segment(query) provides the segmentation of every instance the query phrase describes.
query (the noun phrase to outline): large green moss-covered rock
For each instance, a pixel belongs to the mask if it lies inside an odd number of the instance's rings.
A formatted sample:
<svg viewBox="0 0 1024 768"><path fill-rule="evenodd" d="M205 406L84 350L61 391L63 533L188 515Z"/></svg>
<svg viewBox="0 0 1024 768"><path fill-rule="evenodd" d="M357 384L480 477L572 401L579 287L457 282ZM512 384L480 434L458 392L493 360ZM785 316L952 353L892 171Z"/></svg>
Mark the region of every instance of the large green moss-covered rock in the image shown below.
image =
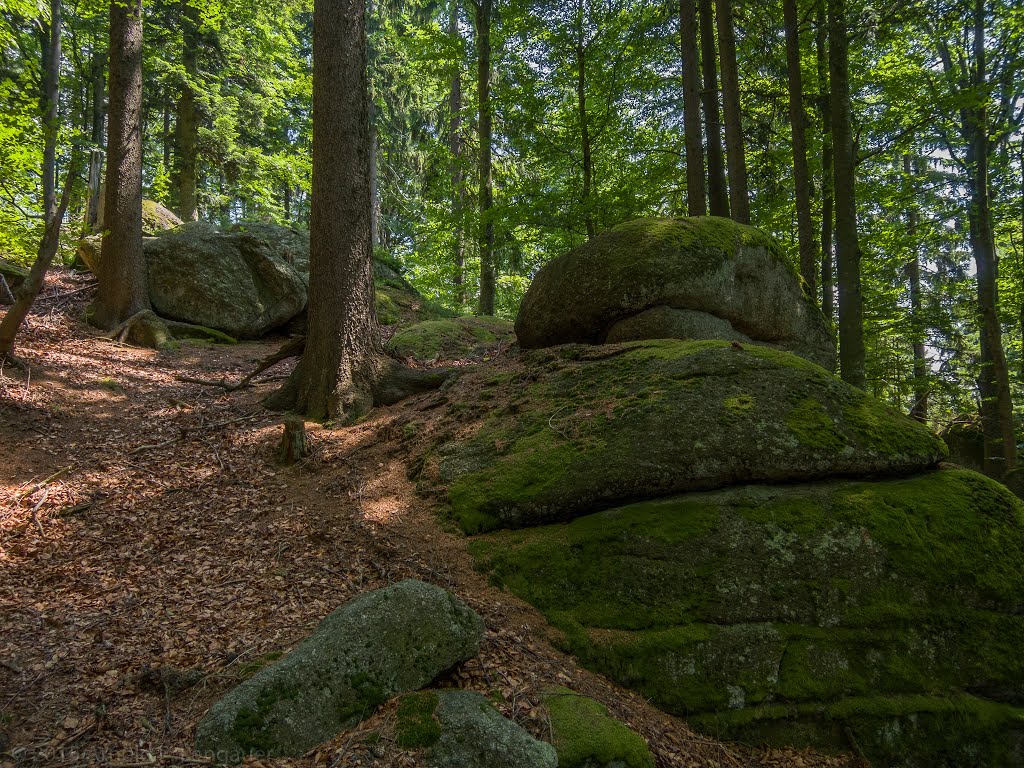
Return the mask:
<svg viewBox="0 0 1024 768"><path fill-rule="evenodd" d="M311 635L282 660L260 671L216 702L197 727L196 751L214 755L219 761L236 762L249 754L298 756L371 713L379 705L397 693L419 689L441 673L477 654L483 633L483 621L460 600L444 589L412 579L358 597L325 618Z"/></svg>
<svg viewBox="0 0 1024 768"><path fill-rule="evenodd" d="M422 361L447 360L462 360L482 354L504 343L506 347L513 341L512 323L504 319L492 317L457 317L424 321L398 330L387 343L388 350L401 357L415 358Z"/></svg>
<svg viewBox="0 0 1024 768"><path fill-rule="evenodd" d="M578 345L523 354L518 367L498 375L481 369L462 378L447 393L453 403L480 402L475 435L441 444L423 463L426 480L445 486L453 515L466 532L565 520L625 502L749 482L789 482L833 476L903 475L933 466L944 456L945 446L925 428L798 356L754 345L737 348L727 342L658 340L597 347ZM468 422L471 413L460 404L452 419ZM486 404L491 400L507 404L497 409Z"/></svg>
<svg viewBox="0 0 1024 768"><path fill-rule="evenodd" d="M547 691L544 700L548 713L553 743L557 752L559 768L654 768L655 760L645 740L625 724L610 717L606 708L599 702L564 688Z"/></svg>
<svg viewBox="0 0 1024 768"><path fill-rule="evenodd" d="M715 736L778 744L813 744L844 749L860 748L880 766L1024 766L1024 586L1024 505L1004 487L970 470L940 470L905 479L873 482L837 481L791 486L746 486L620 507L560 525L490 534L470 545L480 564L498 582L539 608L564 634L564 645L589 667L643 693L661 708L686 717Z"/></svg>
<svg viewBox="0 0 1024 768"><path fill-rule="evenodd" d="M644 219L626 223L604 232L573 251L543 266L524 297L515 328L522 348L535 348L575 342L599 344L611 338L619 341L661 337L747 339L776 345L833 370L835 363L834 333L777 242L761 231L717 216L684 219ZM714 316L718 322L695 321L693 316L673 316L673 309ZM656 310L655 314L634 322L630 318Z"/></svg>

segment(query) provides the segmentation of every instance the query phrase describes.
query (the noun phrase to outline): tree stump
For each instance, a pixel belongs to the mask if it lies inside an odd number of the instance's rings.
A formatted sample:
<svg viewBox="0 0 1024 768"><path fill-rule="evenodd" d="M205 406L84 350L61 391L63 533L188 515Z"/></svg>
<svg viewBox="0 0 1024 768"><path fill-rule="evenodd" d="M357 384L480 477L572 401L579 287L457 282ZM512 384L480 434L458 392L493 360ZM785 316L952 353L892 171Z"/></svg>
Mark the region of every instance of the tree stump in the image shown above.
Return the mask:
<svg viewBox="0 0 1024 768"><path fill-rule="evenodd" d="M276 452L276 460L279 465L290 466L304 459L309 454L304 420L298 416L289 416L284 419L282 436Z"/></svg>

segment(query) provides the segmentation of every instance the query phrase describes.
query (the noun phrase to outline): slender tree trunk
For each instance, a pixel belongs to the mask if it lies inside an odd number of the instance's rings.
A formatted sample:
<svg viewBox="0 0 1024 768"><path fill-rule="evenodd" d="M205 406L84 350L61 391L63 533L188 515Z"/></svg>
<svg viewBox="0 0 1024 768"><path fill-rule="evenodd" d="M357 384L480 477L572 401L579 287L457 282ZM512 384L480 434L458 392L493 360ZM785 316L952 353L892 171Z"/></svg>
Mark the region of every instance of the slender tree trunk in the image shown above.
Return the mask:
<svg viewBox="0 0 1024 768"><path fill-rule="evenodd" d="M490 93L491 63L491 42L490 38L492 10L492 0L480 0L475 7L478 53L478 132L480 149L479 170L480 259L481 265L479 315L493 315L495 307L496 269L494 249L494 227L491 212L493 202L492 175L492 109Z"/></svg>
<svg viewBox="0 0 1024 768"><path fill-rule="evenodd" d="M818 83L819 89L818 108L821 125L821 197L822 201L821 224L821 279L822 289L821 304L823 313L831 321L835 314L835 298L832 244L833 244L833 162L831 116L828 73L828 61L826 45L827 37L827 23L825 9L825 0L818 0L816 46Z"/></svg>
<svg viewBox="0 0 1024 768"><path fill-rule="evenodd" d="M701 62L703 73L703 88L702 99L707 150L707 172L708 176L707 193L711 216L729 217L728 193L726 183L720 114L716 63L718 58L715 40L715 26L713 0L698 0L700 34Z"/></svg>
<svg viewBox="0 0 1024 768"><path fill-rule="evenodd" d="M915 244L914 251L908 261L907 266L911 313L910 317L912 333L911 339L913 358L913 403L910 413L911 417L922 423L927 422L929 393L924 328L924 320L922 316L920 255L917 245L921 240L918 231L920 224L920 216L916 201L917 193L916 177L919 173L918 164L908 155L903 156L903 170L910 182L913 199L908 205L907 220L911 242Z"/></svg>
<svg viewBox="0 0 1024 768"><path fill-rule="evenodd" d="M171 108L170 97L166 95L163 107L163 126L162 135L163 167L168 174L171 170L172 154L172 145L174 142L174 137L171 125Z"/></svg>
<svg viewBox="0 0 1024 768"><path fill-rule="evenodd" d="M588 239L592 239L596 233L592 210L592 180L593 176L592 157L592 150L589 131L586 101L586 49L584 37L584 10L582 0L577 1L577 38L576 43L577 77L577 101L581 132L582 168L582 189L581 200L586 230Z"/></svg>
<svg viewBox="0 0 1024 768"><path fill-rule="evenodd" d="M861 290L860 255L857 233L855 186L855 150L852 130L849 85L848 39L845 11L845 0L829 0L829 53L831 118L834 147L835 235L838 282L839 346L840 371L843 380L861 389L865 387L865 350L863 334L863 303Z"/></svg>
<svg viewBox="0 0 1024 768"><path fill-rule="evenodd" d="M197 154L198 120L195 91L198 80L198 50L200 42L200 21L198 9L187 0L181 0L180 15L183 32L183 44L182 61L185 77L179 95L175 128L178 199L178 214L183 221L198 221L197 198Z"/></svg>
<svg viewBox="0 0 1024 768"><path fill-rule="evenodd" d="M43 53L44 82L40 102L43 119L44 146L42 170L43 212L45 220L49 221L55 214L57 204L55 194L56 162L56 153L58 128L59 82L61 59L61 40L62 28L61 5L59 0L50 0L50 20L46 27L48 34Z"/></svg>
<svg viewBox="0 0 1024 768"><path fill-rule="evenodd" d="M457 58L454 63L450 86L449 101L450 122L449 129L449 144L452 160L451 176L452 194L451 204L454 221L454 275L455 297L458 307L462 308L466 302L465 273L465 243L464 220L466 204L463 164L463 148L461 114L462 110L462 80L461 63ZM458 38L459 0L452 0L450 11L448 33L453 42Z"/></svg>
<svg viewBox="0 0 1024 768"><path fill-rule="evenodd" d="M381 206L379 190L379 143L376 104L373 82L368 78L367 82L368 96L370 172L370 196L371 202L370 229L371 244L374 249L382 245L381 220ZM367 24L370 31L371 39L375 39L377 27L377 8L374 0L369 0L367 4ZM376 57L376 48L367 41L368 72L373 68Z"/></svg>
<svg viewBox="0 0 1024 768"><path fill-rule="evenodd" d="M77 171L74 160L71 161L72 168L69 172L60 201L47 221L36 259L27 278L19 287L15 295L15 302L0 321L0 360L13 355L15 338L33 303L43 286L46 274L58 252L61 227L71 196L71 192Z"/></svg>
<svg viewBox="0 0 1024 768"><path fill-rule="evenodd" d="M86 233L95 233L103 228L100 219L102 172L104 151L99 148L103 145L106 110L104 106L105 96L105 80L104 75L106 54L101 50L95 50L93 54L91 70L92 90L93 94L92 109L91 142L94 148L89 152Z"/></svg>
<svg viewBox="0 0 1024 768"><path fill-rule="evenodd" d="M704 176L704 157L701 136L699 61L697 51L697 25L695 0L680 0L679 10L680 16L681 52L683 75L684 137L687 181L687 207L689 216L704 216L707 210Z"/></svg>
<svg viewBox="0 0 1024 768"><path fill-rule="evenodd" d="M149 307L142 247L141 125L142 105L142 14L141 1L110 0L110 18L109 115L104 233L98 275L98 291L92 310L92 322L101 328L111 329Z"/></svg>
<svg viewBox="0 0 1024 768"><path fill-rule="evenodd" d="M740 223L749 224L750 220L746 169L741 117L740 98L731 0L716 0L716 7L723 100L723 108L729 180L729 196L732 218Z"/></svg>
<svg viewBox="0 0 1024 768"><path fill-rule="evenodd" d="M801 274L812 297L817 297L817 279L818 245L814 236L810 200L810 178L807 160L806 135L806 116L803 105L803 89L801 69L801 53L796 0L783 0L787 61L790 121L791 125L795 196Z"/></svg>
<svg viewBox="0 0 1024 768"><path fill-rule="evenodd" d="M292 217L291 214L291 201L292 193L290 184L286 183L283 189L282 198L285 222L286 221L290 222Z"/></svg>
<svg viewBox="0 0 1024 768"><path fill-rule="evenodd" d="M314 5L313 57L313 160L310 232L309 329L302 357L285 387L269 400L271 406L289 408L316 420L336 419L360 414L372 406L374 387L383 365L383 352L375 312L372 276L370 127L367 70L366 14L364 0L318 0Z"/></svg>

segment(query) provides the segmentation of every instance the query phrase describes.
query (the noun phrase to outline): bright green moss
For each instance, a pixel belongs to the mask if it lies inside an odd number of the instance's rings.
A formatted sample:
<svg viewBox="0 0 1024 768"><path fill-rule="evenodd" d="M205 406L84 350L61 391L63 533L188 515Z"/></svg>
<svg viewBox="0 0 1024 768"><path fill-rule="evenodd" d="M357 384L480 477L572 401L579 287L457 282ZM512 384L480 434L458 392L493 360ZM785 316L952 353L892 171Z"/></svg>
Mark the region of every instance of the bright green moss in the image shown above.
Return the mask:
<svg viewBox="0 0 1024 768"><path fill-rule="evenodd" d="M871 450L881 453L897 455L930 455L938 452L942 458L948 457L948 450L943 442L925 426L915 422L910 426L907 417L885 406L862 392L843 406L843 417L858 440Z"/></svg>
<svg viewBox="0 0 1024 768"><path fill-rule="evenodd" d="M400 309L394 298L386 291L380 288L375 289L376 307L376 313L378 321L384 326L393 325L399 322L401 318Z"/></svg>
<svg viewBox="0 0 1024 768"><path fill-rule="evenodd" d="M756 399L750 394L746 393L734 396L725 399L723 404L727 410L736 415L744 415L753 410L756 404Z"/></svg>
<svg viewBox="0 0 1024 768"><path fill-rule="evenodd" d="M612 765L621 768L654 768L654 759L644 739L624 724L610 717L605 707L595 700L579 695L566 688L558 688L545 695L544 702L549 714L552 734L560 768L605 768Z"/></svg>
<svg viewBox="0 0 1024 768"><path fill-rule="evenodd" d="M808 397L801 400L791 409L786 419L786 423L791 432L802 445L832 451L839 451L848 443L820 402L813 398Z"/></svg>
<svg viewBox="0 0 1024 768"><path fill-rule="evenodd" d="M449 359L461 359L471 356L479 347L494 344L511 337L511 325L508 321L496 318L459 317L424 321L399 330L388 342L388 348L403 357L412 357L422 360L431 360L441 357Z"/></svg>
<svg viewBox="0 0 1024 768"><path fill-rule="evenodd" d="M438 703L438 698L435 692L427 690L408 694L400 700L396 715L396 742L398 746L407 749L419 749L431 746L439 739L441 734L440 725L433 715Z"/></svg>

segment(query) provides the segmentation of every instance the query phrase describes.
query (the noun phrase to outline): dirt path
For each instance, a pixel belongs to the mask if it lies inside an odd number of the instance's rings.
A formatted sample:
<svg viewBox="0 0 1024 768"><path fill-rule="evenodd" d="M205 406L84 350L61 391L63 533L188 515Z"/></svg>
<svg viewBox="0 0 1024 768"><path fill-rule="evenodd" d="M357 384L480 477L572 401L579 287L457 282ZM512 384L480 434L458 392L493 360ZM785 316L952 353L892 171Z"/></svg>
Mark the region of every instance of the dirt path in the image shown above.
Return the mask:
<svg viewBox="0 0 1024 768"><path fill-rule="evenodd" d="M793 752L753 752L707 740L633 695L584 670L550 645L541 616L510 595L491 588L473 569L461 538L439 526L430 501L419 498L408 480L395 422L423 401L414 399L377 413L360 425L336 430L310 429L315 455L301 467L280 471L271 460L280 420L258 407L274 380L232 394L179 381L177 375L238 378L275 346L267 342L230 347L189 345L163 356L102 340L77 320L90 293L88 278L62 271L51 279L18 348L31 371L0 370L0 676L0 768L31 765L182 766L206 762L191 751L194 725L218 695L303 638L324 615L355 595L411 575L451 588L482 614L488 628L482 654L439 683L502 693L505 713L542 735L547 727L537 692L556 683L596 696L650 740L660 766L840 766L848 760ZM392 706L386 706L369 720L303 758L250 763L281 766L415 766L418 757L395 748L391 735Z"/></svg>

